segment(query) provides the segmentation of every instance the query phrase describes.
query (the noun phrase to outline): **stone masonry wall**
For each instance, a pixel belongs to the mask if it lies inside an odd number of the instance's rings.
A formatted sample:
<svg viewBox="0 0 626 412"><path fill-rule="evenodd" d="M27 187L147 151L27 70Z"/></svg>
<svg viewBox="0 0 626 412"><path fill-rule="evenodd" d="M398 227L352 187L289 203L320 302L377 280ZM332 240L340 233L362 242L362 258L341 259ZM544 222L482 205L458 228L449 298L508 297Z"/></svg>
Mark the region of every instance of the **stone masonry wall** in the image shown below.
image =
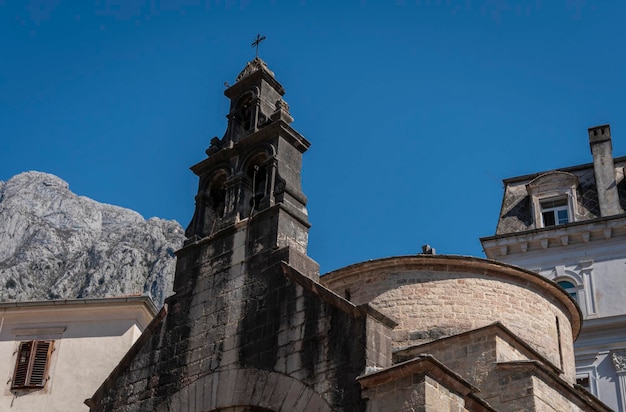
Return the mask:
<svg viewBox="0 0 626 412"><path fill-rule="evenodd" d="M534 285L524 281L475 273L461 273L456 270L449 271L398 269L394 271L380 270L368 271L365 266L356 276L347 276L328 280L322 277L322 281L332 289L349 291L351 301L358 305L367 302L400 323L393 331L393 343L395 350L428 342L478 328L499 321L557 366L564 370L566 380L574 383L575 373L571 321L566 312L552 294Z"/></svg>
<svg viewBox="0 0 626 412"><path fill-rule="evenodd" d="M398 380L369 389L364 393L368 398L367 412L390 411L450 412L464 412L469 410L465 408L463 398L435 380L425 374L414 374Z"/></svg>
<svg viewBox="0 0 626 412"><path fill-rule="evenodd" d="M506 410L501 401L511 395L505 392L514 387L502 386L501 372L497 368L496 364L500 362L536 360L534 356L523 349L521 351L501 336L503 332L495 326L475 332L467 333L433 342L396 353L394 362L401 362L411 358L417 353L427 353L443 363L447 367L455 371L470 383L480 389L480 397L498 410ZM515 387L515 394L519 393Z"/></svg>
<svg viewBox="0 0 626 412"><path fill-rule="evenodd" d="M540 379L533 377L533 391L535 407L534 411L539 412L553 412L568 411L575 412L589 410L588 408L581 408L581 407L571 403L569 399L563 396L563 394L556 390L550 385Z"/></svg>
<svg viewBox="0 0 626 412"><path fill-rule="evenodd" d="M421 353L428 353L441 362L447 367L456 372L470 383L479 388L481 398L488 402L493 406L497 406L497 402L493 402L493 398L498 396L497 388L492 388L493 383L497 384L497 376L494 366L497 359L496 335L491 334L475 337L470 334L459 337L454 337L415 348ZM412 353L406 357L401 356L394 359L398 363L412 358L416 354Z"/></svg>
<svg viewBox="0 0 626 412"><path fill-rule="evenodd" d="M392 362L392 332L391 328L368 316L366 326L366 357L367 367L384 368L391 366Z"/></svg>
<svg viewBox="0 0 626 412"><path fill-rule="evenodd" d="M177 293L168 300L169 310L164 320L155 328L149 340L109 383L112 387L102 394L102 399L92 411L137 411L142 410L179 411L183 402L188 411L206 411L210 407L228 407L235 399L222 395L220 391L202 390L219 377L219 385L230 393L238 393L237 404L268 408L272 410L294 410L294 402L304 407L311 401L324 410L365 410L356 378L365 370L366 316L356 318L332 305L285 277L281 269L281 259L290 254L280 250L265 250L249 259L244 258L256 244L251 242L244 229L204 247L191 247L181 253L177 275ZM258 375L272 378L273 385L262 385L260 394L241 387L246 379ZM298 396L290 392L290 388L298 388Z"/></svg>
<svg viewBox="0 0 626 412"><path fill-rule="evenodd" d="M604 410L605 409L596 409L592 406L574 402L564 392L556 390L548 383L526 370L499 371L499 384L501 392L499 407L502 410L525 412L560 412L564 411L573 412Z"/></svg>

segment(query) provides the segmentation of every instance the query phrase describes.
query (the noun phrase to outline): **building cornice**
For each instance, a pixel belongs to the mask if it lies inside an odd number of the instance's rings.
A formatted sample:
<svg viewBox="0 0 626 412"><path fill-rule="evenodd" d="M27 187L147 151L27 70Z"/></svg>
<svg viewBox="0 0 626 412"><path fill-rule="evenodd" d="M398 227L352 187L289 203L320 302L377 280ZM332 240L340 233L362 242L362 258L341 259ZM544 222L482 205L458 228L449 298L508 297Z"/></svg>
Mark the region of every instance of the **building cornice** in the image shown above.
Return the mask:
<svg viewBox="0 0 626 412"><path fill-rule="evenodd" d="M144 306L153 317L159 312L149 296L139 295L141 296L129 296L102 298L70 299L58 300L36 301L6 302L0 304L0 309L9 310L16 308L30 309L39 308L62 307L69 308L84 305L92 307L97 306L126 306L130 304L139 304Z"/></svg>
<svg viewBox="0 0 626 412"><path fill-rule="evenodd" d="M626 237L626 213L622 214L543 228L534 229L480 238L481 243L487 257L491 259L495 259L504 256L552 248L565 247L608 240L619 237Z"/></svg>
<svg viewBox="0 0 626 412"><path fill-rule="evenodd" d="M591 354L595 358L600 351L609 351L617 347L622 348L626 347L626 315L618 315L592 319L585 319L583 329L577 340L574 344L578 359L582 354Z"/></svg>

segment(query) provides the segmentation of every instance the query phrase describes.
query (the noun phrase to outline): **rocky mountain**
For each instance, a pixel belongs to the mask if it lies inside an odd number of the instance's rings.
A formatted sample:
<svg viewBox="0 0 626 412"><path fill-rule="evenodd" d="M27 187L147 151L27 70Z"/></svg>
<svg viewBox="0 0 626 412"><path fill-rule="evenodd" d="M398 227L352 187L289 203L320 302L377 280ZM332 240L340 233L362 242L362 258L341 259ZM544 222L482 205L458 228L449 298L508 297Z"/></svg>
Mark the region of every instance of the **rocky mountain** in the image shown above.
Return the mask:
<svg viewBox="0 0 626 412"><path fill-rule="evenodd" d="M18 175L5 182L0 181L0 302L16 301L106 297L140 294L150 294L158 308L171 292L176 259L173 252L182 246L185 231L177 222L153 218L146 220L135 211L97 202L71 192L67 183L54 175L37 172L27 172Z"/></svg>

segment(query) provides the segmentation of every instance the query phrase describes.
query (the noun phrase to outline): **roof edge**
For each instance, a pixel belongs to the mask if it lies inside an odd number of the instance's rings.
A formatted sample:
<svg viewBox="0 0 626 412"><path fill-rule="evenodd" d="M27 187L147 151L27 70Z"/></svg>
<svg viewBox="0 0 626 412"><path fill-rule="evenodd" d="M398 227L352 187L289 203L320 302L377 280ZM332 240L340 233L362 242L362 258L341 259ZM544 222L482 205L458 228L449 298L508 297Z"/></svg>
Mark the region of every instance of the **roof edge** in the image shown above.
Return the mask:
<svg viewBox="0 0 626 412"><path fill-rule="evenodd" d="M373 270L390 269L403 266L407 266L412 269L426 269L436 271L448 271L452 268L458 267L460 273L488 275L499 275L531 283L552 294L563 306L570 315L572 326L572 332L574 339L579 335L582 324L583 315L579 307L567 293L554 282L530 270L498 261L469 256L455 255L438 255L420 254L415 255L387 257L353 264L327 273L320 277L320 283L325 286L329 281L359 274L366 270Z"/></svg>
<svg viewBox="0 0 626 412"><path fill-rule="evenodd" d="M459 339L471 335L483 335L493 333L497 336L509 338L521 347L516 347L517 350L521 349L527 352L526 356L531 355L555 374L560 375L564 371L550 361L499 321L488 325L453 335L440 338L433 341L408 347L394 352L394 357L400 357L401 359L405 356L410 357L412 352L419 352L421 353L428 352L428 348L454 339Z"/></svg>
<svg viewBox="0 0 626 412"><path fill-rule="evenodd" d="M144 304L151 314L154 316L159 312L151 297L146 295L138 295L136 296L125 296L115 297L95 298L73 299L46 300L36 301L26 301L6 302L0 303L0 309L23 308L50 307L72 306L89 305L94 306L106 304L117 305L122 305L126 303L135 304Z"/></svg>

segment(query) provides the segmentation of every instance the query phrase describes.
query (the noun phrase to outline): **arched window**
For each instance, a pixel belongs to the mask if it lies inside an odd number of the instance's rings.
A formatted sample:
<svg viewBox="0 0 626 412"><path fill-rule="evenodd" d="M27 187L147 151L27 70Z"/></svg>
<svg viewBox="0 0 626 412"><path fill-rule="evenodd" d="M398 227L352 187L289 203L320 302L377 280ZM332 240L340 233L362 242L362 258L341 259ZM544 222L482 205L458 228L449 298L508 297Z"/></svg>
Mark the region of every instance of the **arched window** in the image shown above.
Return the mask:
<svg viewBox="0 0 626 412"><path fill-rule="evenodd" d="M237 105L237 109L235 113L235 117L243 129L245 131L249 131L251 127L252 119L252 115L253 95L250 93L241 98Z"/></svg>
<svg viewBox="0 0 626 412"><path fill-rule="evenodd" d="M248 173L252 183L252 196L250 201L250 205L253 210L259 210L260 202L264 198L266 193L267 179L267 170L265 166L257 164L254 164L249 168Z"/></svg>
<svg viewBox="0 0 626 412"><path fill-rule="evenodd" d="M268 158L268 154L264 151L257 152L248 158L245 163L245 172L248 179L249 186L247 212L246 216L253 212L259 211L261 208L261 204L265 205L264 199L266 198L270 189L269 186L268 167L266 165Z"/></svg>
<svg viewBox="0 0 626 412"><path fill-rule="evenodd" d="M567 280L560 280L556 283L560 286L575 300L578 301L577 291L577 287L571 282Z"/></svg>
<svg viewBox="0 0 626 412"><path fill-rule="evenodd" d="M214 211L217 218L221 218L224 216L225 208L225 204L226 192L225 188L226 174L224 173L220 173L213 178L209 191L209 198L211 206Z"/></svg>

